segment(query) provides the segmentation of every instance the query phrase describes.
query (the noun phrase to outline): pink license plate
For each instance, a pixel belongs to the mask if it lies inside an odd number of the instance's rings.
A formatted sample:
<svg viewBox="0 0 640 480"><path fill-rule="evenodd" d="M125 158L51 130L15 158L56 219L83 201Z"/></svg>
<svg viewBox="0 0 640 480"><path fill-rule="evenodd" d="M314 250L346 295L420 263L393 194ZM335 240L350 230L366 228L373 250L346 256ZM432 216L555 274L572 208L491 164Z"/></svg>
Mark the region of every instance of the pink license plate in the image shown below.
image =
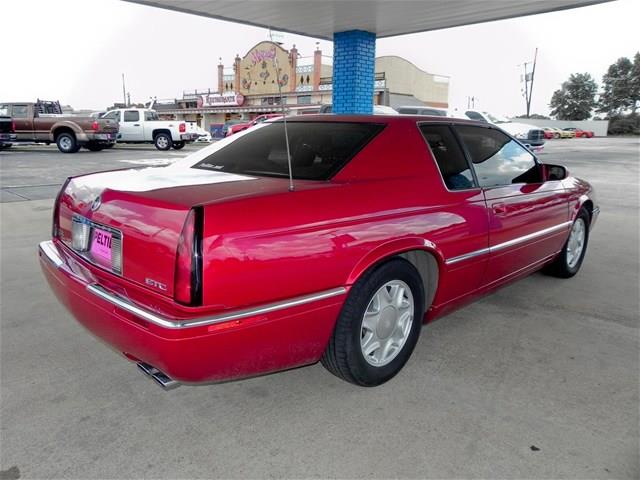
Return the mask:
<svg viewBox="0 0 640 480"><path fill-rule="evenodd" d="M110 267L112 258L112 233L94 227L93 230L91 245L90 250L93 258L101 264Z"/></svg>

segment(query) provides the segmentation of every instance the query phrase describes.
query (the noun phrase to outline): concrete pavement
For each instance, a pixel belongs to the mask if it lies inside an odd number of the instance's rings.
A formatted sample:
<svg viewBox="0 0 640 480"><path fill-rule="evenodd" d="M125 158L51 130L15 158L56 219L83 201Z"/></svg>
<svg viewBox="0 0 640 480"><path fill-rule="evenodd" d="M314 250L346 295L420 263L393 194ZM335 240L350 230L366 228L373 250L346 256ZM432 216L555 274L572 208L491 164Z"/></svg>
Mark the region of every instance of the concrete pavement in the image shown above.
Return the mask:
<svg viewBox="0 0 640 480"><path fill-rule="evenodd" d="M638 198L639 146L638 139L577 139L548 142L542 162L566 164L572 173L590 180L597 187L602 212L581 272L574 279L562 280L535 274L424 328L412 359L396 378L381 387L366 390L340 381L318 365L244 381L164 391L80 327L54 298L39 271L35 245L49 236L51 199L3 203L1 207L1 398L1 478L280 478L284 477L427 478L639 478L638 346L639 270ZM4 186L39 181L57 157L35 158L35 154L20 153L22 160L8 159L13 153L0 155ZM66 175L53 166L51 183L61 182ZM90 166L66 157L74 172ZM154 151L144 158L166 156Z"/></svg>

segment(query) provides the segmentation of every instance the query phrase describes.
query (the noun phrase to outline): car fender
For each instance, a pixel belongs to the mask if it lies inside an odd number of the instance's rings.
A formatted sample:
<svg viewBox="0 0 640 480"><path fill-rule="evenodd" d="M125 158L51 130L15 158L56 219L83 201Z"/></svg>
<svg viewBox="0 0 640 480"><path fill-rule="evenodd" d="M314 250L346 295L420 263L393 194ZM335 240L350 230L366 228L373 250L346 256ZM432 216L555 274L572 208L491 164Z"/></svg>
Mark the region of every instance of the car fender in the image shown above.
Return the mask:
<svg viewBox="0 0 640 480"><path fill-rule="evenodd" d="M75 122L64 120L65 121L60 121L53 124L50 129L49 134L49 140L53 143L55 140L54 133L58 128L64 127L70 129L75 133L77 138L82 137L86 137L86 136L80 127Z"/></svg>
<svg viewBox="0 0 640 480"><path fill-rule="evenodd" d="M392 240L379 245L368 253L356 263L355 267L351 271L347 280L346 285L351 286L367 271L384 260L397 256L402 256L413 264L419 272L423 280L425 291L425 306L428 308L434 298L437 289L440 272L444 265L444 257L437 245L429 240L419 237L410 237ZM403 255L411 252L423 252L433 260L421 265L416 265L415 259Z"/></svg>

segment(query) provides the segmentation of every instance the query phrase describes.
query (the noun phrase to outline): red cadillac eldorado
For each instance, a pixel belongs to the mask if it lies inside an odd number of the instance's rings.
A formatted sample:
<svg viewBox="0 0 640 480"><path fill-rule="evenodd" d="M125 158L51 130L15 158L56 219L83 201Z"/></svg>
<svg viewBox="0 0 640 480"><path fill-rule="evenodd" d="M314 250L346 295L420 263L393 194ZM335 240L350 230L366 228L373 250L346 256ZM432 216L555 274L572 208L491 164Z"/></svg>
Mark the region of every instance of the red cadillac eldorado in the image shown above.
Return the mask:
<svg viewBox="0 0 640 480"><path fill-rule="evenodd" d="M63 186L54 205L52 239L39 244L41 269L58 298L85 327L165 386L242 378L320 362L334 375L361 386L376 386L394 377L408 360L424 324L505 284L540 269L566 279L579 271L599 209L591 185L569 175L564 167L540 163L527 148L494 125L439 117L317 115L287 119L288 145L283 120L270 121L205 148L169 166L105 172L71 178Z"/></svg>

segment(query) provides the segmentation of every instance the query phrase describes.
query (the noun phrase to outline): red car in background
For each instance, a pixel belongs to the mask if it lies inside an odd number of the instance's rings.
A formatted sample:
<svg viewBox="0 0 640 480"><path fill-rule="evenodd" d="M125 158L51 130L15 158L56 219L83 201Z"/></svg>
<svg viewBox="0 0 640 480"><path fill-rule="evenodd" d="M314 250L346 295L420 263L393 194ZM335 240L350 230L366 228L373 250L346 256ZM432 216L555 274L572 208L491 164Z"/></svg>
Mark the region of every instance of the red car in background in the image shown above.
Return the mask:
<svg viewBox="0 0 640 480"><path fill-rule="evenodd" d="M230 136L234 134L247 129L253 126L257 125L270 119L279 118L283 116L282 114L264 114L256 117L251 121L246 123L240 123L234 124L229 127L227 131L226 136Z"/></svg>
<svg viewBox="0 0 640 480"><path fill-rule="evenodd" d="M562 130L574 132L575 134L575 138L580 138L582 137L587 138L591 138L595 135L593 131L588 131L577 128L571 127L567 127L569 128L565 128Z"/></svg>
<svg viewBox="0 0 640 480"><path fill-rule="evenodd" d="M599 212L591 185L569 175L564 167L542 163L521 143L492 124L438 117L312 115L288 119L288 149L283 121L267 122L244 134L219 141L169 166L105 172L71 178L64 184L54 205L52 239L39 244L40 262L45 276L59 300L90 331L134 362L163 386L242 378L320 362L334 375L358 385L376 386L394 377L409 359L423 325L505 284L541 269L563 279L577 274L585 255L590 232ZM289 149L294 189L289 187Z"/></svg>

